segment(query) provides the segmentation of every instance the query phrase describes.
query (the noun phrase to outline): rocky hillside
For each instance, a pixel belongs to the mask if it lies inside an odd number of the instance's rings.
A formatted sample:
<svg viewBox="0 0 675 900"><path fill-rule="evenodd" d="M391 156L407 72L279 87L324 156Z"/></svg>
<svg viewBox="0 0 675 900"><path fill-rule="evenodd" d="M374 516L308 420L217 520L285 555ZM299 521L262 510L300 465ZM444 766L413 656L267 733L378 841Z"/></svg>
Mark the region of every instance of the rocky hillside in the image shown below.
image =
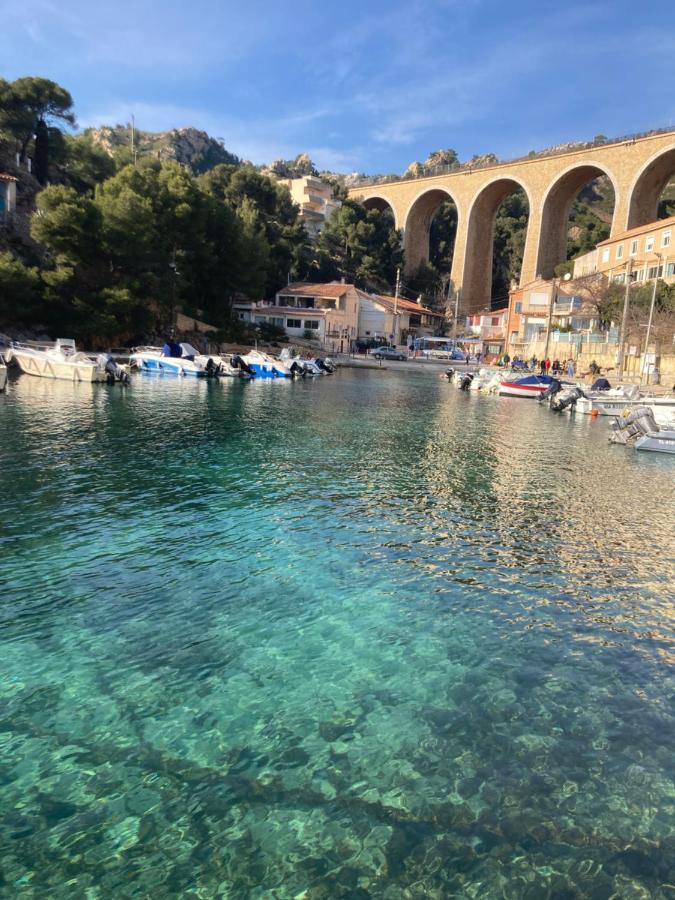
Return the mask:
<svg viewBox="0 0 675 900"><path fill-rule="evenodd" d="M208 170L221 163L237 165L241 162L238 157L226 150L222 141L210 136L205 132L191 127L184 127L162 132L149 132L136 129L134 133L134 150L140 156L154 156L162 160L174 160L190 167L196 175ZM85 132L95 145L106 151L110 156L117 157L131 154L132 132L129 126L116 125L90 129Z"/></svg>

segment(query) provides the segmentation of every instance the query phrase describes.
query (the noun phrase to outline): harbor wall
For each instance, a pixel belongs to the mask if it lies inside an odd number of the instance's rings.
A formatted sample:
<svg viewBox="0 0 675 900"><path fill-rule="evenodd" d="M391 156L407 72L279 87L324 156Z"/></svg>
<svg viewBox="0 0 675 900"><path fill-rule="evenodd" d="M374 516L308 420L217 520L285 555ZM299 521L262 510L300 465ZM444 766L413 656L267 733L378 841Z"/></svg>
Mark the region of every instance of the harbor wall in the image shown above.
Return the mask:
<svg viewBox="0 0 675 900"><path fill-rule="evenodd" d="M604 370L611 370L616 368L618 345L614 343L583 343L579 345L568 343L556 343L549 343L548 356L552 361L556 358L562 362L570 358L574 359L577 373L586 372L593 361ZM653 354L630 353L631 347L626 345L624 356L624 378L639 380L641 372L646 375L648 364L653 362ZM656 366L662 379L675 380L675 352L656 354ZM517 352L521 359L529 360L534 356L539 360L545 356L545 341L532 341Z"/></svg>

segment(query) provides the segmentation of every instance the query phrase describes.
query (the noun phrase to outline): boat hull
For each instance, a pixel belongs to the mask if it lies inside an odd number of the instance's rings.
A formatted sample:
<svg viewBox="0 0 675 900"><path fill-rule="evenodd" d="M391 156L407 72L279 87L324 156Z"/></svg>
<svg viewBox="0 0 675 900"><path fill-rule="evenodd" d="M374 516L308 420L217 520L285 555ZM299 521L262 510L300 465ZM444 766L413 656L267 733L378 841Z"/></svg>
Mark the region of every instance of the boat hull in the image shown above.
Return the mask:
<svg viewBox="0 0 675 900"><path fill-rule="evenodd" d="M601 416L620 416L626 411L645 406L650 408L658 421L665 421L675 418L675 398L642 398L638 399L612 398L588 398L582 397L577 400L576 411L583 414L595 414Z"/></svg>
<svg viewBox="0 0 675 900"><path fill-rule="evenodd" d="M8 361L14 361L23 373L39 377L80 382L106 382L106 375L105 368L92 362L77 360L61 360L42 354L11 348L7 353Z"/></svg>
<svg viewBox="0 0 675 900"><path fill-rule="evenodd" d="M675 430L650 432L637 439L635 446L636 450L659 452L671 454L675 454Z"/></svg>
<svg viewBox="0 0 675 900"><path fill-rule="evenodd" d="M539 398L547 389L549 385L522 385L511 382L502 382L499 387L498 391L499 395L520 397L527 398Z"/></svg>
<svg viewBox="0 0 675 900"><path fill-rule="evenodd" d="M146 374L193 377L206 377L206 372L202 367L187 359L141 354L134 354L131 359L141 372Z"/></svg>
<svg viewBox="0 0 675 900"><path fill-rule="evenodd" d="M0 364L0 392L4 391L6 386L7 380L7 368L4 364Z"/></svg>

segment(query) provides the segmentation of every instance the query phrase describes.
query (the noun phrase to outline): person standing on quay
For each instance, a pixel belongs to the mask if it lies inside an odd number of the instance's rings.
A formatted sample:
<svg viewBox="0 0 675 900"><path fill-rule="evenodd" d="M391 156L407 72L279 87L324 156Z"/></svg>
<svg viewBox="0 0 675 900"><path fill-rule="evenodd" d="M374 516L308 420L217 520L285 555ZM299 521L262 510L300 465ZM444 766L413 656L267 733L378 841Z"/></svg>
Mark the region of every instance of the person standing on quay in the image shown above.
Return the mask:
<svg viewBox="0 0 675 900"><path fill-rule="evenodd" d="M548 375L548 373L551 367L551 362L550 358L547 357L544 364L545 366L545 371Z"/></svg>
<svg viewBox="0 0 675 900"><path fill-rule="evenodd" d="M567 363L567 374L569 378L573 378L575 374L575 367L573 359L570 358Z"/></svg>

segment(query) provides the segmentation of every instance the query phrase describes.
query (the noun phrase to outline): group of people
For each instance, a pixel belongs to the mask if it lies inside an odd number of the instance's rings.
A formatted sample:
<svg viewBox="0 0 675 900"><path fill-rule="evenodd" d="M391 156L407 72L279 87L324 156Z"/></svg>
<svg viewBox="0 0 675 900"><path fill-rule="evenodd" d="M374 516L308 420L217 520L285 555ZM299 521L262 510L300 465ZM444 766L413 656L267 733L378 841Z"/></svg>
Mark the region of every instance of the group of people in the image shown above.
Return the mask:
<svg viewBox="0 0 675 900"><path fill-rule="evenodd" d="M546 375L551 374L555 376L566 374L571 378L575 376L575 361L571 358L561 361L557 358L552 361L548 357L539 361L534 355L530 361L530 368L534 371L538 366L542 375Z"/></svg>
<svg viewBox="0 0 675 900"><path fill-rule="evenodd" d="M566 375L571 378L575 376L575 361L571 358L561 361L557 358L552 361L549 357L539 360L534 356L528 360L521 359L519 356L514 356L512 360L506 352L502 357L498 364L508 366L510 362L513 368L527 368L531 371L539 370L542 375L550 374L554 376L561 375Z"/></svg>

